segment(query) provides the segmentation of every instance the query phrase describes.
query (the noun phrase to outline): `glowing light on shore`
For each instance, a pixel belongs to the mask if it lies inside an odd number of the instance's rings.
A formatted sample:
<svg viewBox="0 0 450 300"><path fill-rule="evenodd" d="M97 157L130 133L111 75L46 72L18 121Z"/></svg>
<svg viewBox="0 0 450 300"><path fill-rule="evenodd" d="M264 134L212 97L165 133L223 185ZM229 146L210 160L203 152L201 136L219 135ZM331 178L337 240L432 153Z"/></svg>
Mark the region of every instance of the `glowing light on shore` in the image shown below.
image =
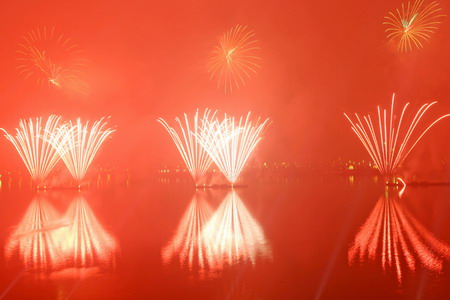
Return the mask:
<svg viewBox="0 0 450 300"><path fill-rule="evenodd" d="M394 111L394 102L395 94L393 94L390 112L377 106L378 114L378 124L374 124L370 114L361 118L355 113L356 121L353 121L345 112L344 114L350 123L352 129L359 139L377 166L381 174L389 176L395 174L399 165L401 165L420 140L428 130L441 120L450 116L450 114L443 115L436 119L423 130L415 130L426 112L437 102L427 103L421 106L414 116L411 122L404 121L406 111L409 105L409 102L404 106L398 119ZM407 123L406 130L402 128L403 123Z"/></svg>
<svg viewBox="0 0 450 300"><path fill-rule="evenodd" d="M211 267L209 264L211 261L211 245L208 244L202 234L204 228L212 214L212 210L202 195L200 191L197 190L180 221L177 229L171 241L162 249L161 256L164 264L169 264L177 256L181 267L186 267L191 271L198 271L201 278L206 276Z"/></svg>
<svg viewBox="0 0 450 300"><path fill-rule="evenodd" d="M5 243L5 258L10 261L17 252L20 260L28 271L51 271L59 268L63 265L64 257L60 249L59 241L55 237L54 232L65 225L61 221L61 216L46 199L38 195L32 201L22 219Z"/></svg>
<svg viewBox="0 0 450 300"><path fill-rule="evenodd" d="M45 126L42 126L42 118L31 119L27 120L20 120L18 129L17 127L15 136L8 133L3 129L6 138L13 144L27 168L34 182L39 186L43 183L60 158L56 150L48 141L52 135L56 132L61 117L51 115L45 123Z"/></svg>
<svg viewBox="0 0 450 300"><path fill-rule="evenodd" d="M84 51L69 38L61 34L56 33L54 27L49 28L44 27L29 31L23 36L17 52L19 64L17 68L19 75L23 75L27 79L35 81L37 86L45 86L69 89L86 94L89 93L89 85L81 78L84 76L83 69L86 65L86 59L83 58Z"/></svg>
<svg viewBox="0 0 450 300"><path fill-rule="evenodd" d="M258 257L268 260L272 259L272 253L271 248L265 236L262 226L258 223L245 206L235 191L231 190L205 226L202 234L205 242L210 245L211 254L207 256L210 260L209 265L216 271L220 271L226 266L230 266L240 262L250 262L255 265Z"/></svg>
<svg viewBox="0 0 450 300"><path fill-rule="evenodd" d="M268 126L270 122L268 118L263 121L259 118L255 121L250 121L250 111L245 118L240 117L238 122L234 117L225 116L224 120L220 122L218 120L210 121L206 120L200 135L197 136L199 142L206 150L214 162L232 185L236 182L246 163L257 145L261 140L264 129Z"/></svg>
<svg viewBox="0 0 450 300"><path fill-rule="evenodd" d="M62 125L58 129L51 137L49 141L55 147L74 179L80 184L83 180L90 166L101 146L105 141L115 130L107 127L107 121L103 118L90 125L89 122L83 124L80 118L75 123L69 122Z"/></svg>
<svg viewBox="0 0 450 300"><path fill-rule="evenodd" d="M184 113L184 120L180 120L177 116L176 121L178 123L179 131L169 125L164 119L158 117L157 121L162 124L169 134L174 142L196 184L199 185L203 179L212 162L211 158L201 145L198 142L196 136L198 136L202 130L202 126L208 122L214 119L216 112L212 112L208 109L206 109L203 115L203 122L199 118L199 111L196 112L192 121L190 121L188 115Z"/></svg>
<svg viewBox="0 0 450 300"><path fill-rule="evenodd" d="M217 88L224 87L225 93L232 92L236 89L245 84L245 80L251 77L252 74L256 74L257 70L261 68L259 64L260 58L257 54L259 48L255 39L255 34L253 30L248 30L247 26L237 25L224 34L219 41L219 45L215 46L209 68L208 72L211 80L217 80Z"/></svg>
<svg viewBox="0 0 450 300"><path fill-rule="evenodd" d="M418 264L431 271L438 273L442 271L444 261L450 260L450 245L441 241L430 232L420 223L416 219L404 206L404 205L398 197L381 196L375 207L355 237L354 244L348 249L348 260L350 265L358 261L364 262L365 260L380 262L384 270L393 270L399 283L403 281L405 267L411 271L415 271Z"/></svg>
<svg viewBox="0 0 450 300"><path fill-rule="evenodd" d="M438 24L443 22L439 20L446 15L441 14L441 9L438 2L434 1L427 5L424 5L424 0L415 0L412 6L410 1L406 5L402 3L401 9L397 9L385 16L386 21L382 23L389 27L385 30L388 39L395 42L399 51L406 52L411 51L414 47L418 49L423 48L423 42L427 42L436 29Z"/></svg>

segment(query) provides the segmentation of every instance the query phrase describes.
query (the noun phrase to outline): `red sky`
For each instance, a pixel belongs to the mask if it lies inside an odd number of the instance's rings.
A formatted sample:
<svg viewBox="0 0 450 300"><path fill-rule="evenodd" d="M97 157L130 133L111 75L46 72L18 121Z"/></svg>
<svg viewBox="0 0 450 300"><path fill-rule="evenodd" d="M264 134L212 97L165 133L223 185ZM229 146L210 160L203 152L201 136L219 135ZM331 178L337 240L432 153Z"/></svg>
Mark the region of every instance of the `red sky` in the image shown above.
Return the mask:
<svg viewBox="0 0 450 300"><path fill-rule="evenodd" d="M430 113L436 115L450 111L450 18L446 18L424 49L410 54L401 54L388 44L384 33L383 18L389 11L401 6L400 1L184 1L29 1L14 0L0 2L0 97L2 105L0 111L0 126L12 130L21 118L59 114L68 119L80 116L91 120L111 115L111 123L117 125L117 133L104 145L98 161L121 165L145 167L154 163L180 161L176 148L163 128L155 121L157 117L172 119L178 115L207 107L234 114L243 114L250 110L256 115L270 117L273 121L256 153L257 159L294 161L327 160L339 157L361 159L367 156L343 117L343 111L366 113L375 110L377 104L388 105L393 92L397 93L399 101L423 102L433 100L440 102ZM89 63L86 76L92 90L90 97L67 95L58 90L37 87L17 74L17 44L23 34L32 29L49 25L72 38L86 53ZM237 24L244 24L255 30L261 51L262 70L242 88L227 96L210 81L207 72L207 60L219 36ZM440 154L449 151L450 120L446 120L427 137L417 151L431 143ZM8 141L2 137L0 141L0 166L10 167L21 162ZM450 15L450 1L439 1L446 15Z"/></svg>

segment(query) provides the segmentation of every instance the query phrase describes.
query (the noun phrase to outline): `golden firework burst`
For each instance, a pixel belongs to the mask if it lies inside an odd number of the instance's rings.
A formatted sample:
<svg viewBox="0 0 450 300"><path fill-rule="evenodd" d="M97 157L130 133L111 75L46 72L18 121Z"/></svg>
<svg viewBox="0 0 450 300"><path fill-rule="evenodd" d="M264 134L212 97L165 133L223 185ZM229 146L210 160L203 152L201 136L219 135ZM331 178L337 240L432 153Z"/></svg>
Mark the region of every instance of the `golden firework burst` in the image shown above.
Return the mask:
<svg viewBox="0 0 450 300"><path fill-rule="evenodd" d="M431 38L431 36L438 27L437 26L445 15L441 14L442 9L437 1L434 1L427 5L424 4L424 0L415 0L413 4L409 2L406 4L402 4L401 8L389 13L385 18L384 25L388 26L385 31L387 34L387 38L397 44L398 51L407 52L412 51L414 47L418 49L423 48L423 43Z"/></svg>

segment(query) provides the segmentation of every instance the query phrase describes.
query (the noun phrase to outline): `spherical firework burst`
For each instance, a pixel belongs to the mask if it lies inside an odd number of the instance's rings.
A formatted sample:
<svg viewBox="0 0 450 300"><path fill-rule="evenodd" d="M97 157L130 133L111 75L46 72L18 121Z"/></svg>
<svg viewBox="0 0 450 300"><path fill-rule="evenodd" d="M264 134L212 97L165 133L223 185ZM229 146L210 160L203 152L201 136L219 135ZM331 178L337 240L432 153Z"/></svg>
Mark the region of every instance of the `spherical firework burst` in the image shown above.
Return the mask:
<svg viewBox="0 0 450 300"><path fill-rule="evenodd" d="M389 26L385 31L389 40L394 41L397 45L398 50L404 52L412 51L413 47L418 49L423 48L423 42L428 41L428 40L437 28L437 24L441 23L440 18L445 16L439 12L442 12L438 2L434 1L427 5L424 5L424 0L415 0L413 4L409 2L405 5L402 3L401 9L397 9L393 12L389 12L388 16L385 17L386 21L382 24Z"/></svg>
<svg viewBox="0 0 450 300"><path fill-rule="evenodd" d="M230 92L245 84L245 79L250 78L252 74L256 74L260 67L259 63L260 59L257 54L259 48L255 39L255 34L253 30L248 30L247 26L237 25L223 35L219 41L219 45L215 46L209 68L210 79L217 81L217 88L224 87L225 93Z"/></svg>
<svg viewBox="0 0 450 300"><path fill-rule="evenodd" d="M48 141L52 134L56 132L61 117L59 117L52 115L47 120L44 127L42 125L42 118L31 119L27 120L20 120L18 129L17 127L15 136L8 133L3 129L6 137L15 147L26 166L34 181L38 186L42 184L58 161L60 157L55 149Z"/></svg>
<svg viewBox="0 0 450 300"><path fill-rule="evenodd" d="M33 80L37 86L46 86L72 90L86 94L89 92L89 85L83 80L84 74L83 70L86 65L86 60L83 56L84 51L69 38L61 34L56 33L54 27L50 28L44 27L31 30L24 35L17 51L19 64L17 67L18 73L28 79Z"/></svg>
<svg viewBox="0 0 450 300"><path fill-rule="evenodd" d="M84 125L79 118L75 123L70 122L66 123L59 127L57 131L53 133L49 140L50 143L55 147L74 179L80 184L86 175L87 171L99 149L103 143L114 131L113 129L106 127L107 123L103 118L93 123L91 127L88 121Z"/></svg>
<svg viewBox="0 0 450 300"><path fill-rule="evenodd" d="M397 169L404 161L415 146L429 129L442 119L450 116L450 114L444 115L436 119L424 129L417 131L416 129L427 110L437 102L427 103L421 106L414 116L411 122L405 121L405 113L410 103L407 103L403 108L397 122L396 121L397 117L394 111L394 104L395 94L393 94L390 112L378 106L377 112L378 114L378 124L374 123L370 115L365 116L361 119L358 114L355 114L356 121L353 121L347 114L343 113L350 123L352 129L359 139L377 166L382 175L389 176L395 175ZM406 124L406 128L401 126Z"/></svg>
<svg viewBox="0 0 450 300"><path fill-rule="evenodd" d="M179 131L172 127L162 118L156 120L161 123L170 135L181 155L186 165L196 184L198 185L211 165L212 161L208 154L198 142L196 136L202 131L202 124L207 124L206 120L212 120L215 116L216 112L211 113L210 109L206 109L203 115L203 121L199 121L199 112L197 111L191 123L187 114L184 114L184 122L178 118L175 119L179 126Z"/></svg>

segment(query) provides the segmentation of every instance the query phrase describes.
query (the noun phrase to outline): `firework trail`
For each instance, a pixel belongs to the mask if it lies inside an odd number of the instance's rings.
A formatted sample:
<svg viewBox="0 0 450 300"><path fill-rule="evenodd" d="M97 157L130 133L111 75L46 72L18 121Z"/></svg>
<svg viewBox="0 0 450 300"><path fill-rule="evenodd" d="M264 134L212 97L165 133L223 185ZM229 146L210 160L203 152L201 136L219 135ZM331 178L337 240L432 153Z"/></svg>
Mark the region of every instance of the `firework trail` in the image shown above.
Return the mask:
<svg viewBox="0 0 450 300"><path fill-rule="evenodd" d="M438 273L442 271L444 260L450 260L450 245L439 240L427 229L421 224L417 220L404 206L398 197L391 197L389 195L380 197L373 210L356 235L353 244L348 251L348 258L349 264L353 264L356 260L363 261L367 260L380 262L384 270L393 269L399 283L402 282L405 266L411 271L415 271L418 264L421 265L431 271Z"/></svg>
<svg viewBox="0 0 450 300"><path fill-rule="evenodd" d="M259 48L255 39L255 32L247 29L247 26L237 25L224 34L219 41L219 45L215 46L209 68L208 72L211 80L216 80L218 89L223 86L225 93L230 92L245 84L245 78L251 78L251 74L256 74L257 70L261 68L259 64L260 59L257 55Z"/></svg>
<svg viewBox="0 0 450 300"><path fill-rule="evenodd" d="M381 174L387 176L395 175L397 169L404 161L415 146L429 129L442 119L450 116L450 114L444 115L434 120L426 129L418 131L414 136L417 127L426 112L437 102L427 103L421 106L414 116L411 122L404 121L406 111L409 105L409 102L403 107L399 119L394 112L394 104L395 94L393 94L390 112L378 106L378 124L374 124L375 120L373 122L370 114L361 118L355 113L356 121L353 121L347 114L343 113L350 123L352 129L359 139L377 166ZM401 126L405 123L405 129ZM395 122L398 118L398 123Z"/></svg>
<svg viewBox="0 0 450 300"><path fill-rule="evenodd" d="M88 121L84 125L79 117L74 124L72 122L66 123L59 127L57 131L50 137L49 142L55 147L74 179L80 184L84 178L95 156L103 143L115 130L107 127L107 123L103 118L93 123L91 127Z"/></svg>
<svg viewBox="0 0 450 300"><path fill-rule="evenodd" d="M445 16L440 13L441 9L438 2L434 1L427 5L424 5L424 0L415 0L413 4L409 2L405 6L402 2L401 10L397 9L393 12L389 12L388 16L385 16L386 21L382 23L389 27L385 30L388 39L396 43L399 51L404 52L412 51L413 47L418 49L423 48L423 42L428 41L437 28L437 24L441 23L440 18Z"/></svg>
<svg viewBox="0 0 450 300"><path fill-rule="evenodd" d="M212 161L208 154L198 142L196 137L201 131L203 125L214 119L216 112L212 112L208 109L206 109L203 115L203 122L199 118L199 111L197 110L192 122L190 122L187 114L184 114L184 120L178 118L175 119L179 127L178 131L172 127L162 118L158 118L157 121L162 124L169 134L174 142L197 186L200 182L211 165Z"/></svg>
<svg viewBox="0 0 450 300"><path fill-rule="evenodd" d="M44 127L42 125L42 118L31 119L27 120L20 120L18 129L17 127L15 136L8 133L3 129L5 136L15 147L26 166L33 180L39 187L45 180L60 158L56 150L48 141L52 135L56 132L61 117L51 115L47 120Z"/></svg>
<svg viewBox="0 0 450 300"><path fill-rule="evenodd" d="M66 37L62 34L55 33L54 27L50 28L44 27L31 30L24 35L17 51L19 64L17 67L18 73L26 78L35 81L37 86L42 86L54 87L71 90L84 94L89 94L89 86L82 78L84 74L83 70L86 66L86 61L83 57L84 52L78 45L74 44L70 38Z"/></svg>
<svg viewBox="0 0 450 300"><path fill-rule="evenodd" d="M262 138L262 134L264 130L270 123L268 118L261 122L259 117L254 123L250 119L250 111L246 118L240 117L238 122L234 117L225 116L224 120L220 122L217 119L212 121L206 120L201 132L197 137L199 142L205 149L227 179L232 185L236 182L247 161L255 148Z"/></svg>

